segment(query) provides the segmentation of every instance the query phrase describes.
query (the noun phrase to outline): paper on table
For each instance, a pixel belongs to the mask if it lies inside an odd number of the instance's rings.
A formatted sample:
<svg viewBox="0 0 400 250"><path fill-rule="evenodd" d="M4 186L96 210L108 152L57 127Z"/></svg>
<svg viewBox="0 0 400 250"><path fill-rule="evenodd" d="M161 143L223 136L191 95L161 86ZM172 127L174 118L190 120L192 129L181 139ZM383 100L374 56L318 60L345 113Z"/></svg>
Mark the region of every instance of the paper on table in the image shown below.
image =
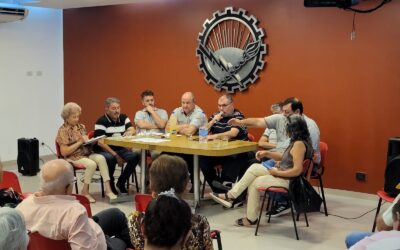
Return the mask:
<svg viewBox="0 0 400 250"><path fill-rule="evenodd" d="M92 143L96 142L100 139L105 137L105 135L100 135L102 136L95 137L90 139L86 142L82 145L88 145Z"/></svg>
<svg viewBox="0 0 400 250"><path fill-rule="evenodd" d="M132 139L132 141L141 142L156 143L158 143L170 141L170 140L155 138L135 138L137 139Z"/></svg>

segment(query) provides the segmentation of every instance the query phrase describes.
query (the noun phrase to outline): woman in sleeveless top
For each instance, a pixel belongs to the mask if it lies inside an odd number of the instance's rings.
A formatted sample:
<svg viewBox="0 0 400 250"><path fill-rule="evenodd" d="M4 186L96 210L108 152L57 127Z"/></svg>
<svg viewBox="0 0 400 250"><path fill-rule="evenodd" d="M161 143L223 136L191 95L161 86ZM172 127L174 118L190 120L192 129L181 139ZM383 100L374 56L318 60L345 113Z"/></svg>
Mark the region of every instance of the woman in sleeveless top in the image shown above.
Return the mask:
<svg viewBox="0 0 400 250"><path fill-rule="evenodd" d="M290 178L298 176L303 172L303 161L306 159L311 159L313 155L309 132L305 120L299 115L292 115L288 117L288 122L286 130L290 138L290 144L282 155L276 152L264 151L257 152L256 157L258 160L264 157L275 159L281 159L281 161L277 161L275 165L271 168L267 168L261 164L252 164L247 170L243 177L234 186L230 191L225 194L220 194L210 193L211 197L217 202L226 207L231 207L235 203L235 199L244 191L248 188L248 194L246 217L236 220L236 224L240 226L249 226L257 224L257 218L259 213L260 205L259 193L257 188L262 187L278 186L288 188Z"/></svg>

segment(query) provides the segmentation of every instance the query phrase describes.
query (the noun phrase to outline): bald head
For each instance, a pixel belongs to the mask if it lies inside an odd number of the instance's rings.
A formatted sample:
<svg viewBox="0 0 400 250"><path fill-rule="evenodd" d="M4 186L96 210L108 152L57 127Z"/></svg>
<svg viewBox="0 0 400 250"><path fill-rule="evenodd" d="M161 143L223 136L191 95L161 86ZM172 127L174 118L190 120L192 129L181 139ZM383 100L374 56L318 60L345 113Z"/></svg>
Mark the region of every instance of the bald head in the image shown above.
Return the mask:
<svg viewBox="0 0 400 250"><path fill-rule="evenodd" d="M55 159L57 160L52 160L48 162L43 165L40 173L40 177L41 181L40 188L44 193L49 194L66 194L66 190L68 186L72 183L74 179L73 170L71 164L64 160L60 159Z"/></svg>
<svg viewBox="0 0 400 250"><path fill-rule="evenodd" d="M181 102L182 108L186 115L190 113L194 110L195 106L195 97L193 93L191 92L186 92L182 95Z"/></svg>

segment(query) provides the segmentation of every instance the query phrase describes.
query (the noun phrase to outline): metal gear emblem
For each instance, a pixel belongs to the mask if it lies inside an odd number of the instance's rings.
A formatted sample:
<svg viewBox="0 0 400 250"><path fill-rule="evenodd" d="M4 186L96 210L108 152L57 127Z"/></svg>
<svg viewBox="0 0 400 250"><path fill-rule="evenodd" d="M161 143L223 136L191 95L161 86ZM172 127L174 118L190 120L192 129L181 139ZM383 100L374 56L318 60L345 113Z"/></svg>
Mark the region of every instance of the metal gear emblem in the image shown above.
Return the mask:
<svg viewBox="0 0 400 250"><path fill-rule="evenodd" d="M218 11L213 14L213 18L204 22L203 27L203 31L199 33L198 40L199 45L195 53L200 59L199 68L205 75L205 79L209 84L213 84L218 91L225 90L230 94L238 90L242 91L247 89L248 85L255 82L258 78L258 72L263 69L264 65L263 57L267 52L267 47L263 40L264 36L264 31L255 24L259 23L255 17L246 15L246 10L242 9L234 10L233 7L228 7L222 12Z"/></svg>

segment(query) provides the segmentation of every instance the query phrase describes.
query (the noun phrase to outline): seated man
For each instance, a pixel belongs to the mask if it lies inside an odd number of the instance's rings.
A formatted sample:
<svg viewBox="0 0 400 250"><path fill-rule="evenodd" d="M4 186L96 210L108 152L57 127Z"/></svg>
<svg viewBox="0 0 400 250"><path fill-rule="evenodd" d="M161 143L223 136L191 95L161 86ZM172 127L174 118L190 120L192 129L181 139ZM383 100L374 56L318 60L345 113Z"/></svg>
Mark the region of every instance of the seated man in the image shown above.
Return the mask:
<svg viewBox="0 0 400 250"><path fill-rule="evenodd" d="M217 193L225 192L227 191L222 185L223 182L233 183L244 174L247 168L248 153L242 153L240 154L220 157L204 156L199 156L199 165L204 175L205 179L208 183L213 191ZM240 120L244 118L244 115L237 109L235 109L233 99L231 95L226 94L221 96L218 100L218 105L219 111L212 115L208 124L208 127L211 134L207 136L209 140L226 138L238 140L248 140L248 136L246 127L240 126L232 126L227 124L228 120L235 118ZM222 165L222 170L221 179L219 179L214 168L217 165Z"/></svg>
<svg viewBox="0 0 400 250"><path fill-rule="evenodd" d="M394 203L387 209L383 215L379 220L384 223L385 230L381 231L365 237L349 248L352 250L381 249L390 250L400 249L400 200L396 199ZM392 224L391 228L388 224ZM400 196L396 197L399 198ZM346 241L347 244L347 238Z"/></svg>
<svg viewBox="0 0 400 250"><path fill-rule="evenodd" d="M282 138L278 138L280 139L278 140L277 134L275 129L266 128L263 134L260 138L258 142L258 146L267 150L273 150L275 149L283 152L287 146L285 147L280 146L280 144L285 144L282 140ZM271 105L271 110L272 114L282 114L281 103L276 103ZM284 138L286 142L286 140L288 138Z"/></svg>
<svg viewBox="0 0 400 250"><path fill-rule="evenodd" d="M168 116L167 112L163 109L157 108L155 107L154 94L151 90L146 90L142 92L141 97L142 103L144 107L143 109L136 112L135 116L134 121L137 126L138 130L141 130L136 132L139 133L142 131L163 133L168 120ZM152 150L150 153L153 160L160 154L159 152Z"/></svg>
<svg viewBox="0 0 400 250"><path fill-rule="evenodd" d="M93 219L88 217L85 207L78 202L74 196L71 196L74 180L73 169L70 163L64 160L58 159L47 162L43 166L39 175L40 179L40 186L39 190L22 201L16 208L23 214L26 224L26 228L32 232L37 232L47 238L58 240L68 240L72 249L96 249L100 250L108 248L125 250L126 247L131 247L126 217L119 209L113 208L105 210L94 216Z"/></svg>
<svg viewBox="0 0 400 250"><path fill-rule="evenodd" d="M172 117L175 116L177 122L176 126L176 133L183 135L192 135L196 133L201 125L203 114L203 110L196 105L195 98L194 94L191 92L187 92L182 95L181 100L181 107L176 108L172 113L166 127L166 130L169 131ZM184 159L187 164L190 174L190 179L193 184L193 155L183 154L176 154L168 153L170 154L179 156ZM191 190L193 192L193 186Z"/></svg>
<svg viewBox="0 0 400 250"><path fill-rule="evenodd" d="M378 233L374 234L370 232L363 232L361 231L357 232L353 232L347 235L345 241L346 247L352 249L365 249L360 247L361 245L365 246L365 243L370 242L376 240L380 238L386 234L388 236L392 234L397 235L397 237L400 237L400 233L397 232L400 230L399 225L400 219L398 213L400 213L400 194L399 194L385 212L380 215L377 219L376 224L377 229L381 234ZM351 248L351 247L366 237L369 238L358 246L359 247ZM383 233L392 230L398 230L394 233ZM380 248L383 249L385 248Z"/></svg>
<svg viewBox="0 0 400 250"><path fill-rule="evenodd" d="M110 181L110 185L113 192L118 193L115 189L114 180L114 173L116 164L122 167L126 161L127 163L118 180L117 187L121 193L127 194L128 192L126 185L129 178L132 174L140 160L140 153L136 152L132 152L132 150L122 147L114 146L110 146L104 143L104 140L99 140L98 144L95 147L95 152L101 154L106 158L109 169ZM125 114L121 113L120 104L120 100L114 97L110 97L105 100L105 114L96 121L95 128L95 137L106 135L107 137L118 136L130 136L136 133L132 125L130 120Z"/></svg>

